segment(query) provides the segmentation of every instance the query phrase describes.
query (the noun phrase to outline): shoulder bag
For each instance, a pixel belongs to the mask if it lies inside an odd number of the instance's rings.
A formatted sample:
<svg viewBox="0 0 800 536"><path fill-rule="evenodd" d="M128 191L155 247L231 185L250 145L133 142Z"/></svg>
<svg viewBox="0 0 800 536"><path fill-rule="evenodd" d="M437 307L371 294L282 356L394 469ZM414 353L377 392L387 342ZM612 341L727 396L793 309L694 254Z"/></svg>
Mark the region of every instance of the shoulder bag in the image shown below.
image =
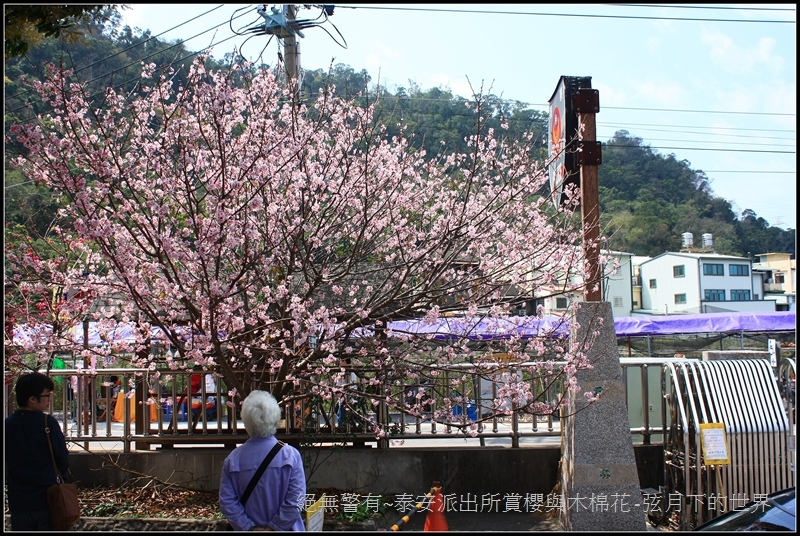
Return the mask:
<svg viewBox="0 0 800 536"><path fill-rule="evenodd" d="M244 506L264 472L280 449L285 443L278 441L265 458L251 479L240 500L240 503ZM234 529L229 522L226 528L229 531L233 531Z"/></svg>
<svg viewBox="0 0 800 536"><path fill-rule="evenodd" d="M48 422L47 414L45 414L45 431L56 478L56 484L52 485L47 488L47 497L52 527L53 531L65 531L70 529L80 518L81 512L76 483L66 483L59 471L55 461Z"/></svg>

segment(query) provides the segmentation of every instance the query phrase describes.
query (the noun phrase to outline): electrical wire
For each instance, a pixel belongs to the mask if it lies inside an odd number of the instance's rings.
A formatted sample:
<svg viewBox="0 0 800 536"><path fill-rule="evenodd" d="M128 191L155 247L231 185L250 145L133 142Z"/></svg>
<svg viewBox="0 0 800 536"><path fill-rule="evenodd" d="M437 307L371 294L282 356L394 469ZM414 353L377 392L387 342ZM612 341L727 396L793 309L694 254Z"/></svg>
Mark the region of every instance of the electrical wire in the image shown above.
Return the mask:
<svg viewBox="0 0 800 536"><path fill-rule="evenodd" d="M740 112L717 110L698 110L676 109L635 108L608 106L604 108L626 110L651 111L697 113L732 114L736 114L766 116L783 116L794 117L796 114L761 112ZM102 78L113 74L153 56L153 55L160 54L170 49L180 45L221 26L221 24L199 33L192 37L180 41L174 45L145 57L129 64L124 67L94 78L87 82L90 83ZM441 11L467 13L514 14L536 15L536 13L507 12L491 11L457 10L444 10L424 8L390 8L373 8L376 9L386 9L412 11ZM168 30L150 38L142 43L152 40L214 11L222 6L222 4L200 15L194 17ZM247 10L243 15L233 16L227 21L234 35L243 36L241 32L234 29L232 25L234 19L252 12L251 7L241 8L236 12ZM347 48L346 41L336 26L330 23L342 38L344 44L339 43L333 35L324 28L323 29L335 42L344 48ZM325 9L320 9L320 14L309 22L317 20L323 20L321 24L330 21ZM215 46L215 43L199 51L185 56L172 63L172 64L181 62ZM659 149L700 150L717 150L709 148L699 148L695 147L689 148L655 147ZM76 72L81 71L104 61L100 60L88 66L80 68ZM726 149L726 151L747 152L764 152L762 151L739 151L735 149ZM548 106L550 105L539 104L519 103L531 106ZM114 87L119 87L137 80L133 79ZM736 129L739 130L766 130L775 131L774 129ZM620 7L634 7L634 4L621 4ZM259 58L261 57L272 39L263 48ZM108 57L109 59L125 51L120 51ZM352 6L333 6L341 8L349 8ZM786 151L768 151L771 152L786 153ZM357 6L360 8L369 9L367 6ZM534 125L538 120L534 120L529 122ZM668 132L681 132L673 130L664 130ZM16 111L22 108L17 108L9 111L10 112ZM124 50L127 50L141 44L137 44ZM722 143L720 142L711 141L707 143ZM752 10L757 10L760 8L749 8ZM223 42L228 41L230 38L220 41ZM564 16L571 16L573 15L560 14ZM784 11L793 11L786 8ZM699 128L712 128L710 127L696 127ZM691 6L698 8L701 6ZM633 17L623 17L627 19ZM770 11L768 8L764 11ZM729 137L734 135L725 135ZM743 135L739 137L748 137ZM671 7L679 7L677 6L668 6ZM315 26L315 23L310 26ZM761 135L760 138L765 138ZM381 98L388 98L386 96Z"/></svg>
<svg viewBox="0 0 800 536"><path fill-rule="evenodd" d="M621 3L617 4L612 3L603 5L626 7L658 8L667 9L696 9L719 10L741 11L792 12L797 10L788 8L753 7L716 6L683 5L673 4L669 5L657 4L625 4Z"/></svg>
<svg viewBox="0 0 800 536"><path fill-rule="evenodd" d="M586 18L616 19L623 20L663 20L693 22L718 22L741 23L795 24L795 21L787 20L730 19L701 18L683 17L666 17L584 14L558 13L512 11L474 10L436 8L412 8L381 6L341 5L335 5L336 8L347 9L380 10L423 12L435 12L467 14L531 16L540 16Z"/></svg>

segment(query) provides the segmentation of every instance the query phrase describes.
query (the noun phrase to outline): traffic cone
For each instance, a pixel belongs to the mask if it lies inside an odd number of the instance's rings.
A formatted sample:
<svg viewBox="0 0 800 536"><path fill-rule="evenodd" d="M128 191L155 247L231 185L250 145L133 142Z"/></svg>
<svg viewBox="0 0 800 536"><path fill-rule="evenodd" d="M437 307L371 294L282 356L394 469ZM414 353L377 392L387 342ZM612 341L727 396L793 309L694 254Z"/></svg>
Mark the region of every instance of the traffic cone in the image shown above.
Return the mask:
<svg viewBox="0 0 800 536"><path fill-rule="evenodd" d="M433 495L430 502L430 508L425 521L423 531L449 531L448 525L444 514L445 506L441 490L441 486L440 482L433 482Z"/></svg>

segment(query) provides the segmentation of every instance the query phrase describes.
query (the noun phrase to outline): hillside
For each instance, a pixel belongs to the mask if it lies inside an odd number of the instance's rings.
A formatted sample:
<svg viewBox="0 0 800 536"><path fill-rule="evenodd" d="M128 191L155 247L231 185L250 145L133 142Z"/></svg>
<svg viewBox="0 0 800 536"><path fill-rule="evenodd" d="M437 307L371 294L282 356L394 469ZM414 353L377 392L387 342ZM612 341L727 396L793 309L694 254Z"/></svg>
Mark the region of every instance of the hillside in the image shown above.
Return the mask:
<svg viewBox="0 0 800 536"><path fill-rule="evenodd" d="M729 201L715 195L704 172L691 169L688 161L679 161L672 155L659 154L633 133L622 130L603 142L602 165L598 168L603 231L612 249L650 256L681 248L681 233L691 232L697 237L704 233L713 233L717 253L746 256L767 252L796 252L795 230L774 227L752 211L735 214ZM87 82L91 93L101 96L106 86L134 88L142 60L153 62L161 69L173 65L177 69L176 83L181 82L181 74L196 54L179 44L162 42L145 31L140 33L127 27L86 36L82 42L64 45L55 40L47 40L32 48L26 57L8 60L6 66L5 129L15 121L26 121L31 116L24 104L31 102L35 111L44 110L21 83L24 77L41 78L41 66L50 62L76 65L75 77ZM376 88L368 72L337 63L329 72L310 70L304 72L303 96L318 95L321 88L334 84L338 94L377 102L378 119L386 124L388 137L398 134L397 121L405 123L413 134L412 144L433 157L443 151L462 151L466 149L464 140L475 128L476 113L466 108L466 100L442 89L400 88L393 93L384 88ZM34 230L41 236L51 224L58 202L9 166L9 160L19 149L6 143L5 214L7 226ZM483 111L490 118L484 128L501 129L502 122L508 124L508 137L518 137L528 130L535 132L535 139L545 140L547 115L518 102L487 95ZM224 69L228 58L221 61L209 60L210 67ZM546 147L543 142L540 149L542 159L546 158Z"/></svg>

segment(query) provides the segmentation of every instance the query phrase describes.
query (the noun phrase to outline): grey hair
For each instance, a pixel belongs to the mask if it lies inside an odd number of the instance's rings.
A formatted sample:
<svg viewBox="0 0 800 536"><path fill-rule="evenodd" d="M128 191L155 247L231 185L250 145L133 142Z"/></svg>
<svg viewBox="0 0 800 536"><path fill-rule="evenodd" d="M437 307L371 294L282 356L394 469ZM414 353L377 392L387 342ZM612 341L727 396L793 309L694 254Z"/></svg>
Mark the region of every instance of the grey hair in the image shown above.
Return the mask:
<svg viewBox="0 0 800 536"><path fill-rule="evenodd" d="M243 403L242 412L242 417L246 430L250 436L257 437L268 437L275 434L281 417L281 410L277 401L272 394L266 391L258 390L253 390L246 398Z"/></svg>

